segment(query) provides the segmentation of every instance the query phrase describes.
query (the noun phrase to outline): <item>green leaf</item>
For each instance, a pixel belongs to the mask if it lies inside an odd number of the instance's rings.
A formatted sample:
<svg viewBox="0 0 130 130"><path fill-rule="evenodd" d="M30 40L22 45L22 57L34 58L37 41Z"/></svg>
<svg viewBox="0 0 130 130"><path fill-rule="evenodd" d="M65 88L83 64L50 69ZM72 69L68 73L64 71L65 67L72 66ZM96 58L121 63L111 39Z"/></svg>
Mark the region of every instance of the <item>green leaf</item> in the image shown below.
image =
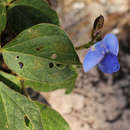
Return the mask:
<svg viewBox="0 0 130 130"><path fill-rule="evenodd" d="M0 130L30 130L29 127L33 126L31 127L33 128L32 130L43 130L43 126L41 121L40 112L36 105L29 101L27 98L12 90L2 83L0 83L0 120ZM27 121L32 125L30 125L28 127Z"/></svg>
<svg viewBox="0 0 130 130"><path fill-rule="evenodd" d="M65 72L63 69L63 73L62 71L59 76L58 74L56 75L53 74L52 77L51 77L50 76L48 80L50 80L50 81L46 82L42 80L43 81L28 79L29 80L25 79L24 82L25 86L30 86L36 90L41 91L47 92L49 91L53 91L57 89L66 89L66 94L67 94L71 93L73 89L75 86L75 82L77 77L77 73L74 71L72 71L73 69L72 67L72 70L70 68L71 73ZM53 78L53 75L55 80L52 84L51 80L49 79L52 78ZM66 79L64 79L65 74L67 76L69 77ZM61 80L62 81L57 81L57 78L58 80L60 76ZM69 71L69 67L67 68L66 66L66 70Z"/></svg>
<svg viewBox="0 0 130 130"><path fill-rule="evenodd" d="M70 130L70 128L66 121L62 118L60 114L51 108L46 105L38 103L37 101L36 103L38 107L39 107L40 111L41 118L44 130Z"/></svg>
<svg viewBox="0 0 130 130"><path fill-rule="evenodd" d="M76 65L80 64L80 62L77 53L76 53L72 43L71 41L63 30L61 30L58 26L50 24L46 24L42 23L44 24L39 24L34 26L30 28L25 30L21 33L13 40L5 46L4 45L4 49L6 49L6 52L4 53L11 53L11 55L15 55L19 57L18 58L16 57L13 59L16 61L21 58L21 55L32 57L36 56L34 57L41 58L37 60L39 60L46 59L44 60L49 60L49 62L54 61L58 62L60 64L76 64Z"/></svg>
<svg viewBox="0 0 130 130"><path fill-rule="evenodd" d="M9 24L12 29L17 34L25 29L26 29L34 25L41 23L49 23L59 25L59 22L58 17L55 11L50 8L48 4L45 0L18 0L14 2L9 6L7 14L8 14L8 20Z"/></svg>
<svg viewBox="0 0 130 130"><path fill-rule="evenodd" d="M0 71L0 81L1 81L11 88L15 90L16 91L20 92L21 90L20 85L21 87L19 79L15 76L4 72L2 71Z"/></svg>
<svg viewBox="0 0 130 130"><path fill-rule="evenodd" d="M49 91L54 90L58 88L66 88L70 89L66 91L70 91L74 86L74 83L77 75L71 64L80 64L80 62L72 44L72 43L63 30L61 30L58 26L50 24L38 24L40 25L36 25L31 28L26 30L21 33L12 41L6 45L4 47L2 52L3 54L4 59L9 68L11 69L24 79L26 85L33 85L35 89L45 91Z"/></svg>
<svg viewBox="0 0 130 130"><path fill-rule="evenodd" d="M1 33L5 28L6 24L6 8L4 4L0 2L0 35Z"/></svg>

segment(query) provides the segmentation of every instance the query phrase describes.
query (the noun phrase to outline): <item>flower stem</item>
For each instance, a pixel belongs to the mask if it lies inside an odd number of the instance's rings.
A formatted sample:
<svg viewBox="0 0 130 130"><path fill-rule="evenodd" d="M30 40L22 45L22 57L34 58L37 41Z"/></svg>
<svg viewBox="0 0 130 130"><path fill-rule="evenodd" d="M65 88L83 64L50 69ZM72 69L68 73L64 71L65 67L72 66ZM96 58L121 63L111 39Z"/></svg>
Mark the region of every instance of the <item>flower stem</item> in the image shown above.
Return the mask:
<svg viewBox="0 0 130 130"><path fill-rule="evenodd" d="M97 42L101 40L101 35L99 34L97 34L94 39L93 39L87 43L84 44L79 46L75 47L76 50L87 49L89 48Z"/></svg>
<svg viewBox="0 0 130 130"><path fill-rule="evenodd" d="M91 47L95 42L91 41L89 42L84 44L76 47L74 48L77 50L85 49L86 47L86 49Z"/></svg>

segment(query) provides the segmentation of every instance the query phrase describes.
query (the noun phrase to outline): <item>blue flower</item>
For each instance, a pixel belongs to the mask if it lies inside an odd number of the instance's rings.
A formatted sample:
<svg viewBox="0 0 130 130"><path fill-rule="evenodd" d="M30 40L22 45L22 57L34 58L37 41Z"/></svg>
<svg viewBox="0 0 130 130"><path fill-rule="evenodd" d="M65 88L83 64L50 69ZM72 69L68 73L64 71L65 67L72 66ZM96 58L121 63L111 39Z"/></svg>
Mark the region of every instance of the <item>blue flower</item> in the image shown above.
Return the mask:
<svg viewBox="0 0 130 130"><path fill-rule="evenodd" d="M102 72L110 74L114 72L116 72L120 69L120 65L118 61L117 54L118 56L119 46L117 37L113 34L108 34L103 38L104 39L98 42L90 48L84 59L83 66L85 72L87 72L95 66L98 65L99 68Z"/></svg>

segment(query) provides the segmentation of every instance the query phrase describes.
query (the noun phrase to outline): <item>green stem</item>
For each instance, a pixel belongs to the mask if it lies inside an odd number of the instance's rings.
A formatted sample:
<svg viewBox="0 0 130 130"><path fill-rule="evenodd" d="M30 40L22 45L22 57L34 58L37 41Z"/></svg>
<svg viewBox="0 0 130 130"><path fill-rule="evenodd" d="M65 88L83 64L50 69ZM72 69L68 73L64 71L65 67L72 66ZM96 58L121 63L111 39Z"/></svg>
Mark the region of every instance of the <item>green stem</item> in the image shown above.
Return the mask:
<svg viewBox="0 0 130 130"><path fill-rule="evenodd" d="M94 37L96 38L94 38L90 41L89 42L79 46L75 47L76 50L87 49L89 48L97 42L101 40L101 36L102 35L98 34Z"/></svg>
<svg viewBox="0 0 130 130"><path fill-rule="evenodd" d="M20 80L21 85L23 94L28 98L29 98L29 96L27 92L25 87L24 86L24 80Z"/></svg>
<svg viewBox="0 0 130 130"><path fill-rule="evenodd" d="M86 47L86 49L91 47L95 42L94 41L90 41L90 42L84 44L76 47L74 48L77 50L85 49Z"/></svg>

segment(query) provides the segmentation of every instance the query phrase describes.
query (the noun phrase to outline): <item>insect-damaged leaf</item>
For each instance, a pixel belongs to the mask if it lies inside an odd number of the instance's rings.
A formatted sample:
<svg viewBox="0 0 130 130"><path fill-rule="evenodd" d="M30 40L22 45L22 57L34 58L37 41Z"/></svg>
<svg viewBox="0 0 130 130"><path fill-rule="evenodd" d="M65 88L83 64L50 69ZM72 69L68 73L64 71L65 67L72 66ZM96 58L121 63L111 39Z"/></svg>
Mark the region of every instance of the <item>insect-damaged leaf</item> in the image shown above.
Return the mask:
<svg viewBox="0 0 130 130"><path fill-rule="evenodd" d="M0 130L33 130L29 128L31 128L31 125L34 130L43 130L43 125L41 121L40 112L36 105L29 101L27 98L12 90L2 83L0 83L0 120ZM27 122L31 123L30 124L29 126Z"/></svg>
<svg viewBox="0 0 130 130"><path fill-rule="evenodd" d="M4 45L3 52L3 56L6 63L10 69L11 69L24 79L26 85L33 85L35 89L47 91L54 90L58 88L69 88L67 89L73 88L76 77L76 73L74 69L73 69L71 65L74 64L80 64L80 62L72 44L72 43L63 30L61 30L58 26L50 24L38 24L40 25L36 25L31 28L26 30L21 33L12 41L5 46Z"/></svg>
<svg viewBox="0 0 130 130"><path fill-rule="evenodd" d="M17 34L26 29L34 25L41 23L49 23L59 25L59 22L58 17L55 11L50 8L48 4L45 0L16 0L11 4L9 5L7 13L9 25L12 30Z"/></svg>
<svg viewBox="0 0 130 130"><path fill-rule="evenodd" d="M46 105L38 103L39 102L35 102L37 106L38 106L40 110L41 120L42 121L44 130L70 130L70 128L66 121L62 118L60 114L51 108Z"/></svg>

